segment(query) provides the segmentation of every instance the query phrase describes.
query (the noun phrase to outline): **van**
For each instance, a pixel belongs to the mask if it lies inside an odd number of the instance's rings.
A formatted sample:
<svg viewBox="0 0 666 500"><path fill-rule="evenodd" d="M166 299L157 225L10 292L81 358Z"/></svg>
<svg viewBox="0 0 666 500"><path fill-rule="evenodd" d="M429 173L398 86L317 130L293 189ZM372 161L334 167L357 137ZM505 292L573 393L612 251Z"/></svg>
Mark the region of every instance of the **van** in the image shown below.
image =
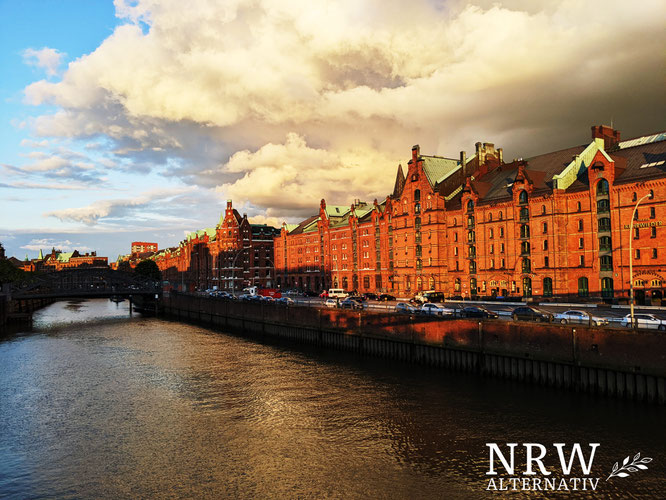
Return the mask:
<svg viewBox="0 0 666 500"><path fill-rule="evenodd" d="M328 290L328 297L331 298L338 298L342 299L347 298L348 294L341 288L332 288Z"/></svg>

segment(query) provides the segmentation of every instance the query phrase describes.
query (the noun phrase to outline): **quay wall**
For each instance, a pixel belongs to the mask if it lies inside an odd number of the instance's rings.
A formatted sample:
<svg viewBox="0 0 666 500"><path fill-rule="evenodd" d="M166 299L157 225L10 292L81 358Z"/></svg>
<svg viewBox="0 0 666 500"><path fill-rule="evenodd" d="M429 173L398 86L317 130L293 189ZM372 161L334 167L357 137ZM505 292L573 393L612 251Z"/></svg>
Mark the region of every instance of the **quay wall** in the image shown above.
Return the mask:
<svg viewBox="0 0 666 500"><path fill-rule="evenodd" d="M325 347L354 351L363 354L481 374L486 376L505 378L662 404L666 403L666 335L660 332L594 328L583 326L544 325L524 322L484 321L469 319L442 319L374 312L277 305L266 303L226 301L211 298L178 294L161 298L160 312L170 318L201 323L217 328L246 334L280 338Z"/></svg>

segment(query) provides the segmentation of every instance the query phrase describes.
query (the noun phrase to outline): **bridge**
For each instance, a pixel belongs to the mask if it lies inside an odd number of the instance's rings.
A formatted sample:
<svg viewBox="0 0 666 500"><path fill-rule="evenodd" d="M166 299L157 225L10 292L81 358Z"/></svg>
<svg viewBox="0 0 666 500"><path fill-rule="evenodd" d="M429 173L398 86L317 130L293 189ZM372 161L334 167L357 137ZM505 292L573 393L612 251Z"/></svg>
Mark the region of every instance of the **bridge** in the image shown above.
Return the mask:
<svg viewBox="0 0 666 500"><path fill-rule="evenodd" d="M37 299L81 298L140 297L147 298L161 293L160 282L129 272L117 271L107 268L76 268L61 271L39 274L29 283L11 288L10 295L12 300Z"/></svg>

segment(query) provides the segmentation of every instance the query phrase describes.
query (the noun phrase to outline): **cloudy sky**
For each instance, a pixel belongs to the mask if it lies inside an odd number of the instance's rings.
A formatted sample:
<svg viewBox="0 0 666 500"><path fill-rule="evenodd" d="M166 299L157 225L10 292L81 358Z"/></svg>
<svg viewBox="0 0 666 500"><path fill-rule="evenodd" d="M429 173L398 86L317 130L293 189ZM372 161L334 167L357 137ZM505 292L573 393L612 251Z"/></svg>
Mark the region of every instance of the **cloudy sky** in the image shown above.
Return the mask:
<svg viewBox="0 0 666 500"><path fill-rule="evenodd" d="M214 226L227 198L256 222L294 221L315 212L322 196L335 205L383 197L391 190L397 165L409 160L411 145L419 143L423 153L457 157L461 150L473 151L475 141L493 142L505 149L505 157L524 157L589 142L590 125L612 122L627 138L665 129L664 62L666 4L661 0L622 1L538 0L477 1L439 0L114 0L0 0L0 239L10 255L35 257L40 248L95 250L114 259L136 239L155 241L162 247L178 243L185 231Z"/></svg>

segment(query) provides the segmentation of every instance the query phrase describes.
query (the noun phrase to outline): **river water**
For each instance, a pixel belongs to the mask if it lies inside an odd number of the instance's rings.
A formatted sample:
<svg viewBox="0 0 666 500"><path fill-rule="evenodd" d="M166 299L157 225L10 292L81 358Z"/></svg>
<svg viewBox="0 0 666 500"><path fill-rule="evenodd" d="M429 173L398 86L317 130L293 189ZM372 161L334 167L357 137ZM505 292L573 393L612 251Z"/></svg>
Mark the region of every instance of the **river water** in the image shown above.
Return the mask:
<svg viewBox="0 0 666 500"><path fill-rule="evenodd" d="M0 498L491 498L505 495L488 490L489 443L532 443L542 443L549 450L544 462L554 476L563 477L553 443L580 443L589 458L589 443L599 443L589 477L600 477L596 491L510 493L511 497L574 498L666 498L666 412L660 407L448 372L349 354L291 345L267 344L186 324L129 315L126 303L96 301L58 302L36 313L32 330L0 338ZM615 462L636 453L653 458L647 469L605 481ZM516 454L516 478L524 472L524 453ZM570 477L584 476L577 465ZM508 477L496 458L499 474Z"/></svg>

